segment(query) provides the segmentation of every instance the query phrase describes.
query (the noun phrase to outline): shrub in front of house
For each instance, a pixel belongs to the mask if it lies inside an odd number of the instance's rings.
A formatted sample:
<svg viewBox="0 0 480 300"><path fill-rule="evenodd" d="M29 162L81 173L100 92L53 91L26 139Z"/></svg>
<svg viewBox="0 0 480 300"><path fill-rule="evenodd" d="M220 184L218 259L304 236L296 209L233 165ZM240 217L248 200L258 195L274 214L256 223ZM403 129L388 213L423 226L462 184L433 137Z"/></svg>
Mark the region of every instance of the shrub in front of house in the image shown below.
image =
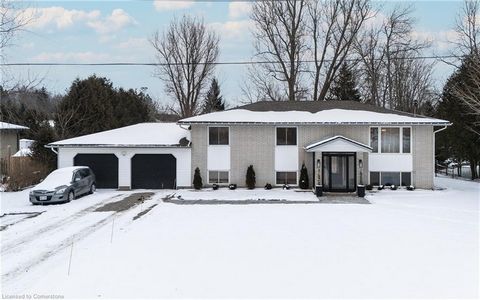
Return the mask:
<svg viewBox="0 0 480 300"><path fill-rule="evenodd" d="M235 190L237 188L237 184L231 184L227 187L231 190Z"/></svg>
<svg viewBox="0 0 480 300"><path fill-rule="evenodd" d="M267 190L271 190L272 189L272 185L269 183L268 182L265 186L266 191Z"/></svg>
<svg viewBox="0 0 480 300"><path fill-rule="evenodd" d="M412 185L408 185L410 186L407 186L407 190L412 191L416 188Z"/></svg>
<svg viewBox="0 0 480 300"><path fill-rule="evenodd" d="M284 184L282 188L285 190L289 190L290 188L291 187L287 184Z"/></svg>
<svg viewBox="0 0 480 300"><path fill-rule="evenodd" d="M213 190L218 190L219 187L218 184L213 184L212 187Z"/></svg>
<svg viewBox="0 0 480 300"><path fill-rule="evenodd" d="M200 170L198 167L195 169L193 183L194 187L196 190L200 190L203 186L202 177L201 179Z"/></svg>
<svg viewBox="0 0 480 300"><path fill-rule="evenodd" d="M246 185L248 189L254 189L255 187L256 181L255 172L253 168L253 165L251 165L247 168L246 179Z"/></svg>
<svg viewBox="0 0 480 300"><path fill-rule="evenodd" d="M300 180L299 185L301 189L308 189L309 185L309 181L307 169L305 165L305 163L303 163L301 169L300 176Z"/></svg>
<svg viewBox="0 0 480 300"><path fill-rule="evenodd" d="M395 185L391 185L390 188L392 190L397 190L397 186Z"/></svg>
<svg viewBox="0 0 480 300"><path fill-rule="evenodd" d="M369 184L367 185L366 186L366 190L370 190L368 191L373 190L373 185Z"/></svg>
<svg viewBox="0 0 480 300"><path fill-rule="evenodd" d="M384 189L384 185L380 185L376 188L379 190L383 190Z"/></svg>

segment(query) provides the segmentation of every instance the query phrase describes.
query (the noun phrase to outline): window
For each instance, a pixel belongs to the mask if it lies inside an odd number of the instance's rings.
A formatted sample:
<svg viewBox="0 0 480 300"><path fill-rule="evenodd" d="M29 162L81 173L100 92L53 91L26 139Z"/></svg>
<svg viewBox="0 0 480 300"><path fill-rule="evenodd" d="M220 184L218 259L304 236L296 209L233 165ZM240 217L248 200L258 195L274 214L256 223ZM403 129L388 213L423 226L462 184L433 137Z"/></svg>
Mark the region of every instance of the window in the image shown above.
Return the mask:
<svg viewBox="0 0 480 300"><path fill-rule="evenodd" d="M296 128L278 128L276 129L277 137L277 145L296 145L297 143L297 133Z"/></svg>
<svg viewBox="0 0 480 300"><path fill-rule="evenodd" d="M410 153L411 136L411 132L410 128L403 128L402 135L402 141L403 147L402 152L405 153Z"/></svg>
<svg viewBox="0 0 480 300"><path fill-rule="evenodd" d="M371 128L370 131L370 145L372 148L372 152L374 153L378 153L378 128Z"/></svg>
<svg viewBox="0 0 480 300"><path fill-rule="evenodd" d="M400 184L400 172L381 172L381 184L388 186L394 185L399 186Z"/></svg>
<svg viewBox="0 0 480 300"><path fill-rule="evenodd" d="M227 171L209 171L209 183L212 184L228 184L229 180L229 172Z"/></svg>
<svg viewBox="0 0 480 300"><path fill-rule="evenodd" d="M380 172L370 172L370 184L373 185L377 186L380 185Z"/></svg>
<svg viewBox="0 0 480 300"><path fill-rule="evenodd" d="M381 152L384 153L399 153L400 151L400 128L381 128Z"/></svg>
<svg viewBox="0 0 480 300"><path fill-rule="evenodd" d="M229 128L227 127L209 127L209 145L229 145Z"/></svg>
<svg viewBox="0 0 480 300"><path fill-rule="evenodd" d="M279 185L287 184L292 185L297 185L297 172L276 172L276 184Z"/></svg>
<svg viewBox="0 0 480 300"><path fill-rule="evenodd" d="M411 184L411 172L402 172L401 175L401 185L404 186L410 186Z"/></svg>

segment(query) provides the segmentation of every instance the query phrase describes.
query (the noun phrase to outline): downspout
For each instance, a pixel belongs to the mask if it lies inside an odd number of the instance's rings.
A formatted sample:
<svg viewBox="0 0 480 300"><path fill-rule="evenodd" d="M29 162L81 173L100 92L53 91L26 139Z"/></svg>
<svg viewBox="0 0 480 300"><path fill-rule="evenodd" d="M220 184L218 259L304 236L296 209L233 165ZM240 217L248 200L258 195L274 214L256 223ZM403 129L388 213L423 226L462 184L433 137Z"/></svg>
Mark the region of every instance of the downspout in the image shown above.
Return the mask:
<svg viewBox="0 0 480 300"><path fill-rule="evenodd" d="M58 151L56 151L53 147L49 147L53 153L54 152L57 156L58 155Z"/></svg>
<svg viewBox="0 0 480 300"><path fill-rule="evenodd" d="M447 124L449 125L444 125L444 127L437 130L434 130L433 139L433 155L434 177L436 177L436 171L435 173L436 168L435 159L435 149L436 137L436 133L440 132L446 129L448 129L446 128L452 124Z"/></svg>

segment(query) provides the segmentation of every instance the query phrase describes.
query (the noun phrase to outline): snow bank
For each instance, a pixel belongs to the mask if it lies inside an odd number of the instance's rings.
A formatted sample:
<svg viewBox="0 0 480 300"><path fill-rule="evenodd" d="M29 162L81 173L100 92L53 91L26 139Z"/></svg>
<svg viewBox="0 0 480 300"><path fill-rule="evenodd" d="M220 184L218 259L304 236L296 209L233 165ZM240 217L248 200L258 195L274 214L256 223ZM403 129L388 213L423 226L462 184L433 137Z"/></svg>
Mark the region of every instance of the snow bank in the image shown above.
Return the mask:
<svg viewBox="0 0 480 300"><path fill-rule="evenodd" d="M179 190L175 195L174 199L191 201L193 200L200 201L204 200L211 201L209 200L230 201L254 201L258 200L285 201L306 201L319 202L318 198L310 191L283 190L281 189L264 190L259 188L251 190L243 189L230 190L225 187L218 190L207 189L201 190Z"/></svg>

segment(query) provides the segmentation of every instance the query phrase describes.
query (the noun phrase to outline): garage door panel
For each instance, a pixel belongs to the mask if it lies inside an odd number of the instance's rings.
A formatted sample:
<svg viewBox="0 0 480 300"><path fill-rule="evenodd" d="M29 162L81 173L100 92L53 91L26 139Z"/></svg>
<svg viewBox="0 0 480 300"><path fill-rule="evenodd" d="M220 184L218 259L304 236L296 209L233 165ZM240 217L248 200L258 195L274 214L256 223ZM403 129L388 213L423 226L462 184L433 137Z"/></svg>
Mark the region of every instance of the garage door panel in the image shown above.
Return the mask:
<svg viewBox="0 0 480 300"><path fill-rule="evenodd" d="M94 173L96 177L96 186L99 188L118 188L118 169L119 171L118 157L114 154L77 154L74 158L74 166L87 166L91 168Z"/></svg>
<svg viewBox="0 0 480 300"><path fill-rule="evenodd" d="M131 158L132 189L174 189L176 186L176 158L171 154L136 154Z"/></svg>

